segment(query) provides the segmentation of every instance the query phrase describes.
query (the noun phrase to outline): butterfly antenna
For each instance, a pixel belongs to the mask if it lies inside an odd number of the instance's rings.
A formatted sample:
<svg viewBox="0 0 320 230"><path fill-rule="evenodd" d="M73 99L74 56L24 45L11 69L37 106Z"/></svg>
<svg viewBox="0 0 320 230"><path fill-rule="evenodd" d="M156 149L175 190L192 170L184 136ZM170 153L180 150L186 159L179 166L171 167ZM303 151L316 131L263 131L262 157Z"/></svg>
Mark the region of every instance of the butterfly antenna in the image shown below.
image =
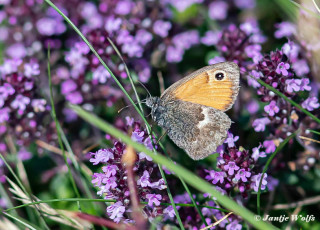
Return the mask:
<svg viewBox="0 0 320 230"><path fill-rule="evenodd" d="M119 113L123 110L130 107L131 106L133 105L129 105L124 107L122 107L119 111L118 109L118 113Z"/></svg>
<svg viewBox="0 0 320 230"><path fill-rule="evenodd" d="M148 93L149 97L152 97L149 91L146 87L142 82L138 81L146 91Z"/></svg>
<svg viewBox="0 0 320 230"><path fill-rule="evenodd" d="M123 110L132 106L133 106L133 104L132 104L125 106L119 110L118 109L118 113L119 113ZM140 101L142 103L146 103L146 99L144 99ZM138 102L134 103L134 105L138 104L140 103Z"/></svg>

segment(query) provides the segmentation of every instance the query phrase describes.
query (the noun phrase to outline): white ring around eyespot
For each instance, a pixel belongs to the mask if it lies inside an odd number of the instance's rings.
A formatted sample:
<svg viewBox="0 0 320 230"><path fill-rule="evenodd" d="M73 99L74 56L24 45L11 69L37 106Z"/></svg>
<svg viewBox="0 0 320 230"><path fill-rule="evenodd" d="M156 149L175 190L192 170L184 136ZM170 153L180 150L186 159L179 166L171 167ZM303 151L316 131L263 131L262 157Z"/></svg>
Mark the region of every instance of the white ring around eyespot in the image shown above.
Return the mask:
<svg viewBox="0 0 320 230"><path fill-rule="evenodd" d="M217 70L213 72L213 77L215 81L222 81L226 80L227 77L227 73L225 71L221 70ZM215 75L218 73L223 73L224 74L224 78L220 80L216 79Z"/></svg>

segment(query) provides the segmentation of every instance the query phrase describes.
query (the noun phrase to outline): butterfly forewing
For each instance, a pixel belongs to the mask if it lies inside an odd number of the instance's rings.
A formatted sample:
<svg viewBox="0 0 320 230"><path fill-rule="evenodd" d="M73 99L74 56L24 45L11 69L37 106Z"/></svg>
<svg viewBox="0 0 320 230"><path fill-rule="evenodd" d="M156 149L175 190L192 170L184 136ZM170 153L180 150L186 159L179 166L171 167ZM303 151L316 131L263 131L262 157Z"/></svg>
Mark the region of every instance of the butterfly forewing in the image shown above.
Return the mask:
<svg viewBox="0 0 320 230"><path fill-rule="evenodd" d="M208 106L223 111L225 111L231 108L237 96L239 89L239 75L240 75L238 66L234 63L230 62L223 62L225 63L220 63L203 68L187 76L174 84L163 94L163 98L169 97L181 100L186 101L197 104ZM223 73L224 77L223 79L219 79L215 76L220 73Z"/></svg>

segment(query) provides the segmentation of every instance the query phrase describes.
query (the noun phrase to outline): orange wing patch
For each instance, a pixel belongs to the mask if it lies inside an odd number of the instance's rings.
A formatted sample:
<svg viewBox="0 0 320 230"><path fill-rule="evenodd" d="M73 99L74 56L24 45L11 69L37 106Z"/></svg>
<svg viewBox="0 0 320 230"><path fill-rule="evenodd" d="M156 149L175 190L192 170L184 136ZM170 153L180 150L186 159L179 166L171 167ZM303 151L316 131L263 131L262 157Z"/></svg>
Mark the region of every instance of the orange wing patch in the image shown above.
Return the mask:
<svg viewBox="0 0 320 230"><path fill-rule="evenodd" d="M203 105L215 108L224 111L231 107L238 93L238 86L235 86L227 75L224 80L218 81L214 76L214 71L206 71L184 83L174 90L174 94L175 98L181 100Z"/></svg>

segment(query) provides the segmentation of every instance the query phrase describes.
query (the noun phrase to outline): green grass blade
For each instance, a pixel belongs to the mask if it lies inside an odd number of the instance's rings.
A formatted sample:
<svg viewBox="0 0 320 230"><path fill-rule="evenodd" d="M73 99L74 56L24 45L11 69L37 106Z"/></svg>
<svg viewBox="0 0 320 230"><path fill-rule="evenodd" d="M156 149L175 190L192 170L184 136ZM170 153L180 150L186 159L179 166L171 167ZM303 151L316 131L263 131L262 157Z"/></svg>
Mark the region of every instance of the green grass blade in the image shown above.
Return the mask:
<svg viewBox="0 0 320 230"><path fill-rule="evenodd" d="M314 130L308 129L309 132L310 130L310 132L315 134L320 135L320 132Z"/></svg>
<svg viewBox="0 0 320 230"><path fill-rule="evenodd" d="M65 163L68 169L68 175L74 191L76 195L76 196L80 198L80 194L77 187L74 179L72 174L70 166L68 162L61 136L61 130L62 130L59 124L56 114L54 102L53 97L53 91L51 75L50 62L50 46L48 49L48 57L47 55L48 61L47 68L48 72L49 84L50 94L50 98L52 113L53 118L56 125L58 140L62 153L64 160ZM78 203L78 207L80 211L81 210L80 203Z"/></svg>
<svg viewBox="0 0 320 230"><path fill-rule="evenodd" d="M290 140L296 135L297 131L296 131L284 140L277 148L268 159L267 163L266 163L262 172L262 175L259 183L259 187L257 195L257 212L259 216L260 214L260 203L261 187L263 178L266 172L267 171L269 166L273 159L283 148L289 141Z"/></svg>
<svg viewBox="0 0 320 230"><path fill-rule="evenodd" d="M145 146L134 141L128 136L121 131L115 128L101 119L94 115L82 109L81 107L73 105L69 106L81 117L88 122L105 132L119 139L126 144L131 146L139 152L143 152L152 158L154 162L164 166L169 170L175 173L174 176L179 176L183 179L189 184L201 192L208 193L214 197L216 197L218 202L226 208L232 210L236 214L240 216L247 221L252 224L255 228L260 229L266 230L273 229L277 229L276 227L266 222L260 221L255 221L255 215L250 211L244 207L239 205L233 200L217 191L211 184L199 177L194 174L188 170L177 164L176 165L165 157L158 153L155 153L146 148Z"/></svg>

